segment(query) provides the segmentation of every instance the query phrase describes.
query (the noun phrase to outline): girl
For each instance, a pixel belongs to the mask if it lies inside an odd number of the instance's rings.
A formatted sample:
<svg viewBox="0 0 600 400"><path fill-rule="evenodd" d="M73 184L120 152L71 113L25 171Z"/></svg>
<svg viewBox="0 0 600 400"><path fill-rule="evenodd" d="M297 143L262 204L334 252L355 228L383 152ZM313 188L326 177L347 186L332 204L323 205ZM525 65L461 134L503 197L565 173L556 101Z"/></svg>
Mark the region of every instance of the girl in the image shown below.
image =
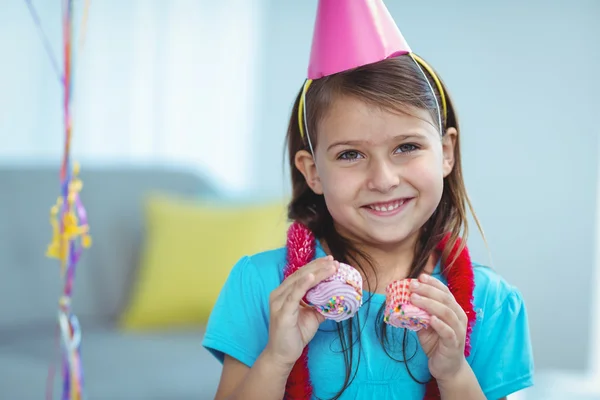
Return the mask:
<svg viewBox="0 0 600 400"><path fill-rule="evenodd" d="M287 134L293 192L288 215L292 222L285 247L244 257L234 266L212 312L202 344L224 364L217 399L434 399L499 399L531 385L533 367L526 311L520 292L488 268L471 263L466 246L468 202L460 164L459 128L454 106L444 85L425 61L413 54L380 0L320 0L308 78L295 102ZM359 269L364 283L364 303L355 316L338 324L301 302L308 290L335 273L341 261ZM415 332L388 326L382 319L387 284L406 277L419 278L412 288L412 303L432 315L430 328Z"/></svg>

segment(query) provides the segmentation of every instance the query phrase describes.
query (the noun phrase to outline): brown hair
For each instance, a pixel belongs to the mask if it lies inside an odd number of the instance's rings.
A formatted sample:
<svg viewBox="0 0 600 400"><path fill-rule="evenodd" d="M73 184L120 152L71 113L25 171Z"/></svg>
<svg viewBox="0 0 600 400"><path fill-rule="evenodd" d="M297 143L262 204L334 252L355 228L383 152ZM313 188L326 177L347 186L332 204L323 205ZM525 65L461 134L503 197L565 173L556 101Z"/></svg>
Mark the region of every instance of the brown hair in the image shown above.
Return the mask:
<svg viewBox="0 0 600 400"><path fill-rule="evenodd" d="M442 101L434 78L409 55L403 55L315 80L305 94L308 133L315 152L318 145L318 125L338 96L351 96L374 106L394 112L410 113L411 108L428 109L434 122L438 126L438 110L432 89L441 108ZM297 152L303 150L310 151L307 140L301 136L298 120L298 109L302 93L300 89L292 111L287 134L287 148L291 172L292 198L288 207L288 218L305 224L319 239L324 240L336 260L354 265L364 272L364 267L375 268L371 258L357 249L335 230L332 218L325 204L324 196L316 194L311 190L302 174L295 166L294 160ZM458 133L455 146L455 164L449 175L445 178L441 201L435 211L422 228L415 250L415 255L411 267L410 277L417 277L424 269L429 258L442 238L449 233L450 238L442 255L443 265L450 268L453 260L448 263L447 256L459 237L463 238L458 254L466 242L468 232L467 205L479 226L478 222L467 195L462 175L460 148L460 135ZM338 324L338 334L343 345L346 368L346 378L343 386L334 399L338 398L352 381L352 362L353 344L360 341L360 333L354 340L353 323ZM440 80L445 96L447 111L446 116L442 115L442 127L437 127L445 133L448 128L453 127L460 133L457 118L450 96ZM385 324L381 323L381 339L385 337ZM406 361L406 353L403 359L410 375ZM385 347L385 338L381 343ZM382 314L383 308L378 313Z"/></svg>

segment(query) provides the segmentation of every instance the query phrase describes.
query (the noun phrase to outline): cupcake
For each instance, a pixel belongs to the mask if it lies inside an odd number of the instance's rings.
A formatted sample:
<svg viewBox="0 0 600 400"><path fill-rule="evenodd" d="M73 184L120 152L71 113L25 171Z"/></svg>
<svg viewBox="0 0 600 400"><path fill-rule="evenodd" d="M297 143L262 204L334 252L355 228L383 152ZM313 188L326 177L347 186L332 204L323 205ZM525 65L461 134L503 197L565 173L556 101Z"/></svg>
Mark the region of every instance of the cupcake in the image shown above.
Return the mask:
<svg viewBox="0 0 600 400"><path fill-rule="evenodd" d="M352 317L362 305L362 278L359 272L354 268L346 264L340 263L338 270L334 275L316 285L308 291L305 297L306 304L319 312L326 318L339 322Z"/></svg>
<svg viewBox="0 0 600 400"><path fill-rule="evenodd" d="M414 279L395 280L386 287L386 304L384 316L384 322L392 326L400 328L405 328L414 331L418 331L424 328L427 329L429 325L431 316L425 311L413 305L410 301L410 284Z"/></svg>

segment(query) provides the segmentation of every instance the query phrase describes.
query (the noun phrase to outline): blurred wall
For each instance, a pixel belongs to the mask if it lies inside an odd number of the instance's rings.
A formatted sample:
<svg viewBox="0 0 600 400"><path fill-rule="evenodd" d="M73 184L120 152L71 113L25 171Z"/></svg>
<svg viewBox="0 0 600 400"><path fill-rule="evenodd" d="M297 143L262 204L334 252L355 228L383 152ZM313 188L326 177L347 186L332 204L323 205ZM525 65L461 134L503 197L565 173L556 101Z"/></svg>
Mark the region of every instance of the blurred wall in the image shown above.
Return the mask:
<svg viewBox="0 0 600 400"><path fill-rule="evenodd" d="M523 292L529 312L537 368L581 369L587 366L591 339L592 290L597 290L592 281L597 243L594 224L597 206L599 110L600 32L600 2L592 0L571 2L534 0L526 3L511 0L498 3L470 1L441 2L388 1L387 5L413 50L428 60L445 80L457 105L461 121L466 182L478 216L484 227L495 269ZM292 104L306 74L317 0L294 2L270 0L265 16L264 47L265 56L260 67L261 107L256 127L256 153L271 155L258 157L257 187L276 197L288 189L287 175L282 173L283 141ZM490 264L488 252L472 223L471 250L477 261Z"/></svg>
<svg viewBox="0 0 600 400"><path fill-rule="evenodd" d="M120 164L127 165L175 165L208 173L223 191L246 192L252 189L254 156L247 150L251 146L255 112L256 78L255 64L259 59L262 0L181 0L173 1L145 0L91 1L86 25L82 25L85 1L74 1L73 121L74 125L72 155L85 168L92 165ZM63 147L62 89L26 1L0 0L0 97L0 163L59 163ZM62 73L62 26L60 1L31 1Z"/></svg>

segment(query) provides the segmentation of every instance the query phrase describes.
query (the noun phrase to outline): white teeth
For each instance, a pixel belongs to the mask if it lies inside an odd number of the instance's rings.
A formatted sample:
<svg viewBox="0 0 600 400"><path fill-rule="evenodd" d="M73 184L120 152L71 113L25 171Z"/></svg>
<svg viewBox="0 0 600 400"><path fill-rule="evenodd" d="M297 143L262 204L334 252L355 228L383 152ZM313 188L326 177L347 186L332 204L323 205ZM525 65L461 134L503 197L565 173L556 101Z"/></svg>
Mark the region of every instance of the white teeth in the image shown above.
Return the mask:
<svg viewBox="0 0 600 400"><path fill-rule="evenodd" d="M397 201L393 203L386 206L371 205L370 208L380 212L384 212L391 211L396 209L404 203L404 201Z"/></svg>

